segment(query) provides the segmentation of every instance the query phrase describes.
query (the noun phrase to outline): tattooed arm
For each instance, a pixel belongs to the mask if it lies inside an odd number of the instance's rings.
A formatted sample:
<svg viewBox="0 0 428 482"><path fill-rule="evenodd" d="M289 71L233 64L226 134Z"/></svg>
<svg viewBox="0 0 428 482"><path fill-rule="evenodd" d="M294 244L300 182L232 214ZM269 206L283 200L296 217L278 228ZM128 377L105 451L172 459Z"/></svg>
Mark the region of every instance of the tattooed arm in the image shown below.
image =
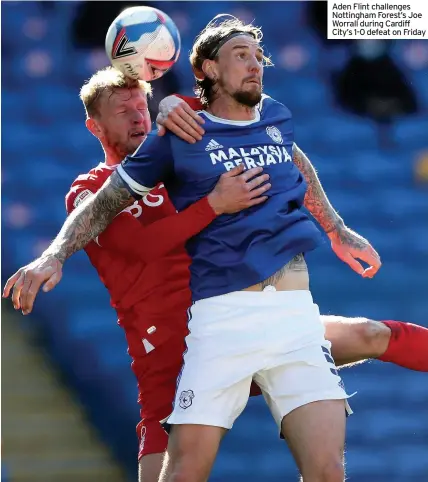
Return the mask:
<svg viewBox="0 0 428 482"><path fill-rule="evenodd" d="M62 266L66 259L76 252L82 249L92 240L102 233L117 214L134 201L121 178L115 171L96 194L83 203L66 219L61 230L49 247L39 258L16 272L7 282L2 295L7 298L13 286L12 301L15 309L22 309L23 315L31 312L36 297L40 287L44 283L43 291L48 291L55 287L62 277Z"/></svg>
<svg viewBox="0 0 428 482"><path fill-rule="evenodd" d="M318 177L315 169L309 159L295 143L293 145L293 161L303 175L307 183L307 191L304 202L305 206L312 215L318 222L325 232L329 233L344 226L343 221L334 209L328 199L323 189Z"/></svg>
<svg viewBox="0 0 428 482"><path fill-rule="evenodd" d="M129 192L121 178L115 171L107 180L100 190L93 196L73 211L64 223L62 228L56 238L42 256L51 255L55 257L63 264L67 258L76 252L82 249L91 241L104 231L117 214L135 201Z"/></svg>
<svg viewBox="0 0 428 482"><path fill-rule="evenodd" d="M367 240L350 229L346 227L342 219L334 209L330 203L322 187L315 170L312 164L308 158L296 144L293 144L293 161L305 178L308 187L304 202L305 206L325 231L330 239L333 250L338 257L347 264L355 271L364 277L372 278L381 266L380 257ZM357 258L370 265L366 270L356 259Z"/></svg>

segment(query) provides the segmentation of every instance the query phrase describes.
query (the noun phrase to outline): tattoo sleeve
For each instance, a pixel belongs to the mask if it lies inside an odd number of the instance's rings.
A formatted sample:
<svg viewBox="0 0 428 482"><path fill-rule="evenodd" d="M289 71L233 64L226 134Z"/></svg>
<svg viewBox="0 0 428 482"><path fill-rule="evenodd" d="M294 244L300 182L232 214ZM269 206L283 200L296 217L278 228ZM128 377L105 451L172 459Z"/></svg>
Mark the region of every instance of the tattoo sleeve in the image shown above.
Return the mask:
<svg viewBox="0 0 428 482"><path fill-rule="evenodd" d="M322 227L327 234L339 228L343 227L343 221L330 203L322 187L316 172L312 164L308 158L295 143L293 146L293 161L303 175L307 183L307 191L304 202L305 206Z"/></svg>
<svg viewBox="0 0 428 482"><path fill-rule="evenodd" d="M54 255L62 264L69 257L76 252L82 249L92 240L102 233L118 213L131 204L134 200L119 175L115 171L99 191L75 209L66 220L57 236L43 255Z"/></svg>

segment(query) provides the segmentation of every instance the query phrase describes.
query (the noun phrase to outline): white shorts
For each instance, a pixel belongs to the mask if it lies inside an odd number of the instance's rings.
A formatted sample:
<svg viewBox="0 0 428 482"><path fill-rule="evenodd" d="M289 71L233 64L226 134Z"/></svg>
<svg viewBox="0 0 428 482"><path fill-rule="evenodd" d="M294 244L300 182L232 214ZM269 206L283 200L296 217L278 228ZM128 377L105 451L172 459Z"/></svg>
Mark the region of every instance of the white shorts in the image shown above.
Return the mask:
<svg viewBox="0 0 428 482"><path fill-rule="evenodd" d="M299 407L315 401L348 398L330 353L330 343L324 339L324 327L321 322L318 306L314 304L310 291L277 291L273 288L262 292L239 291L198 301L190 308L189 325L190 333L186 339L187 346L182 371L178 379L173 413L167 420L168 424L198 424L223 427L229 430L247 404L251 381L255 381L262 390L276 423L280 426L284 416Z"/></svg>

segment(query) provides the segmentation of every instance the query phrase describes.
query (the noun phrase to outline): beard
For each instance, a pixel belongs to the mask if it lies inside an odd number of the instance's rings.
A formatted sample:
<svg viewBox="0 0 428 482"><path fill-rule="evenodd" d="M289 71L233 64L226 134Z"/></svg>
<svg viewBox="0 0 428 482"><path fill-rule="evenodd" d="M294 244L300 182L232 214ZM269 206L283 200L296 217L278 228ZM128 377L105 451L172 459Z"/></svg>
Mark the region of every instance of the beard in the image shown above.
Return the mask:
<svg viewBox="0 0 428 482"><path fill-rule="evenodd" d="M219 78L216 83L217 83L216 89L212 91L217 95L221 92L224 94L228 94L231 97L238 103L247 107L253 108L260 103L263 89L260 85L257 89L245 90L237 90L232 93L228 93L225 84L222 78Z"/></svg>
<svg viewBox="0 0 428 482"><path fill-rule="evenodd" d="M124 158L129 155L131 155L135 152L139 145L135 145L128 143L117 141L119 142L114 142L110 144L110 146L114 152L116 152L120 157Z"/></svg>
<svg viewBox="0 0 428 482"><path fill-rule="evenodd" d="M254 107L258 104L260 103L262 94L262 89L253 92L249 91L237 91L231 96L240 104L249 107Z"/></svg>
<svg viewBox="0 0 428 482"><path fill-rule="evenodd" d="M131 139L133 138L119 139L117 136L110 132L108 132L106 138L106 143L108 150L115 153L119 157L124 158L129 155L132 155L137 149L142 141L136 140Z"/></svg>

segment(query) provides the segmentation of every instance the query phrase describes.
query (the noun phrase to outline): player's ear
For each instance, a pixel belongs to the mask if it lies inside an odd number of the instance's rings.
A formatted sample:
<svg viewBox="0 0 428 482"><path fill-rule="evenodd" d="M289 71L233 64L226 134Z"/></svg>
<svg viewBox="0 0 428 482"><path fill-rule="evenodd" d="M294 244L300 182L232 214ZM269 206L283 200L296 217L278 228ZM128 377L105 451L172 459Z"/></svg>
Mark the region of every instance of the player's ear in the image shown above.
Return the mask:
<svg viewBox="0 0 428 482"><path fill-rule="evenodd" d="M215 61L207 59L206 58L203 62L202 66L202 70L205 76L215 82L216 81L218 77L217 72L216 65Z"/></svg>
<svg viewBox="0 0 428 482"><path fill-rule="evenodd" d="M101 129L97 121L93 118L88 118L85 123L87 128L95 137L100 138L100 137L102 133Z"/></svg>

